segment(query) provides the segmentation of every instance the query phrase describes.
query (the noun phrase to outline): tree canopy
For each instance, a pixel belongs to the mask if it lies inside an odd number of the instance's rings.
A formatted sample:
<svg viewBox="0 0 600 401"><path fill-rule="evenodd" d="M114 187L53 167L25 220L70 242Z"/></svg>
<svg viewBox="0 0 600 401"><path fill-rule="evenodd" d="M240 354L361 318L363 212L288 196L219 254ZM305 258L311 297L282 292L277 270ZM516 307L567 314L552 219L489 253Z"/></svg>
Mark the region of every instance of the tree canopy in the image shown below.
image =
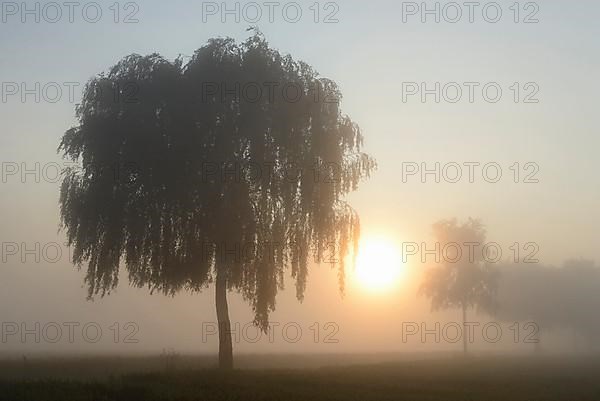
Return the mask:
<svg viewBox="0 0 600 401"><path fill-rule="evenodd" d="M537 264L505 264L500 266L500 276L498 290L498 307L494 316L505 321L532 321L541 331L555 329L571 329L580 334L591 345L600 332L600 319L596 318L597 311L600 307L600 271L594 261L582 259L572 259L567 261L560 267Z"/></svg>
<svg viewBox="0 0 600 401"><path fill-rule="evenodd" d="M420 289L420 294L424 295L431 299L432 310L452 308L460 308L479 307L485 311L491 312L495 306L495 296L497 288L497 273L486 261L486 256L481 250L485 243L486 233L481 221L470 218L461 225L455 219L439 221L433 225L434 235L437 241L437 248L442 249L450 245L456 249L455 255L442 255L441 262L438 266L427 271L425 279Z"/></svg>
<svg viewBox="0 0 600 401"><path fill-rule="evenodd" d="M290 267L300 301L304 294L310 257L321 258L325 249L335 243L341 289L344 283L344 258L357 244L360 223L357 214L343 199L376 167L373 159L362 151L362 135L358 125L340 111L341 93L334 82L321 77L309 66L271 48L259 32L240 44L231 39L213 39L196 51L187 64L180 58L171 62L157 54L127 56L106 72L88 82L76 114L79 124L65 132L58 150L77 164L65 170L60 197L61 218L76 265L87 265L86 281L90 297L108 294L118 284L120 264L126 267L130 284L171 295L181 290L200 291L221 274L230 290L238 290L253 308L256 323L266 331L269 313L274 310L277 292L283 288L285 271Z"/></svg>

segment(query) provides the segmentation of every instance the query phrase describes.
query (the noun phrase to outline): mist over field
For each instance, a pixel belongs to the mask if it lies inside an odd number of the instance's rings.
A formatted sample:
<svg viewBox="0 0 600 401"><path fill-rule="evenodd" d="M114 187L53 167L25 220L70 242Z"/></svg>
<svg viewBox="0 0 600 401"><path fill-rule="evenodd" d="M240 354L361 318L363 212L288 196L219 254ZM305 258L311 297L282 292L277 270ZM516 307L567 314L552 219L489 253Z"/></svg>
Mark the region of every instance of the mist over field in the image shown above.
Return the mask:
<svg viewBox="0 0 600 401"><path fill-rule="evenodd" d="M434 2L361 1L315 2L147 2L3 2L0 6L0 291L0 400L308 399L597 399L600 325L600 231L597 97L600 90L597 2Z"/></svg>

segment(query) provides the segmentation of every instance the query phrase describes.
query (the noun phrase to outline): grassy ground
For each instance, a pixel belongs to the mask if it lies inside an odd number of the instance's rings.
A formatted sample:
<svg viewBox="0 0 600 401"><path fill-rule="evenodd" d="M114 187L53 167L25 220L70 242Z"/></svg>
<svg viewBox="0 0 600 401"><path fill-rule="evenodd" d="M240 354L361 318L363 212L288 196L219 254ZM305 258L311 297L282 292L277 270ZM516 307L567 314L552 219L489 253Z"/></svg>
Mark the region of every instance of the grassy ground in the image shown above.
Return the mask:
<svg viewBox="0 0 600 401"><path fill-rule="evenodd" d="M528 400L600 400L600 358L489 358L475 357L471 358L447 358L440 360L389 362L378 364L290 370L238 370L226 374L213 369L163 371L154 373L127 374L116 377L88 379L23 379L0 379L0 400L65 401L69 400L104 401L165 400L287 400L291 401L350 400L408 400L412 401L427 400ZM55 370L68 369L68 362L55 365Z"/></svg>

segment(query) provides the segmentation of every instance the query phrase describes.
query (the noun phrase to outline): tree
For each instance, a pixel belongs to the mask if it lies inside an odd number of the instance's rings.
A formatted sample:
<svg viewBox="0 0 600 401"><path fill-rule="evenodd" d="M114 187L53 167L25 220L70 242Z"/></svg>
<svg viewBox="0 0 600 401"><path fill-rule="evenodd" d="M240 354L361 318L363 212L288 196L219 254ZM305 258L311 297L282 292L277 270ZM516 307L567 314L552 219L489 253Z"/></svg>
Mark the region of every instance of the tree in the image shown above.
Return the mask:
<svg viewBox="0 0 600 401"><path fill-rule="evenodd" d="M77 166L65 169L60 198L61 218L77 267L87 263L86 281L90 297L108 295L118 284L120 263L124 264L131 284L173 296L181 290L200 291L215 282L217 320L219 325L219 366L233 368L232 344L226 292L237 290L252 307L257 325L266 332L270 312L275 310L276 293L284 287L284 271L290 267L298 299L302 301L307 278L309 254L320 260L322 252L335 244L338 255L347 255L352 247L356 250L359 233L359 218L343 197L376 167L373 159L361 151L363 137L358 126L340 111L341 93L334 82L320 77L311 67L271 48L258 31L241 45L230 39L212 39L184 65L181 59L170 62L157 54L125 57L106 74L100 74L88 83L76 112L79 124L65 133L58 149ZM341 291L344 284L344 257L337 263Z"/></svg>
<svg viewBox="0 0 600 401"><path fill-rule="evenodd" d="M533 329L532 336L527 338L525 342L534 342L536 351L541 351L541 333L553 329L571 329L577 346L577 335L585 340L591 349L600 331L600 321L594 317L600 305L600 271L595 265L594 261L582 259L572 259L565 262L561 268L537 264L528 264L524 265L510 264L502 266L498 289L496 316L501 320L527 322Z"/></svg>
<svg viewBox="0 0 600 401"><path fill-rule="evenodd" d="M458 308L462 309L463 335L463 352L467 354L467 309L473 306L488 312L493 311L495 303L494 297L496 292L497 282L496 274L486 261L487 257L482 250L485 243L486 232L480 221L470 218L460 226L455 219L439 221L433 225L434 235L436 239L436 248L440 261L439 266L429 269L419 290L419 294L431 298L431 304L432 310Z"/></svg>
<svg viewBox="0 0 600 401"><path fill-rule="evenodd" d="M562 279L558 268L536 264L517 264L512 263L500 265L497 298L497 306L494 312L494 316L502 321L515 322L527 322L528 336L522 341L534 344L534 349L536 353L541 351L542 332L557 326L564 308L560 301L562 291L560 291Z"/></svg>
<svg viewBox="0 0 600 401"><path fill-rule="evenodd" d="M588 351L592 351L600 332L600 321L597 312L600 308L600 270L594 261L580 258L567 260L559 270L560 286L556 290L559 299L555 314L559 316L560 324L571 329L575 338L579 335L587 347ZM552 304L556 302L552 299L547 303Z"/></svg>

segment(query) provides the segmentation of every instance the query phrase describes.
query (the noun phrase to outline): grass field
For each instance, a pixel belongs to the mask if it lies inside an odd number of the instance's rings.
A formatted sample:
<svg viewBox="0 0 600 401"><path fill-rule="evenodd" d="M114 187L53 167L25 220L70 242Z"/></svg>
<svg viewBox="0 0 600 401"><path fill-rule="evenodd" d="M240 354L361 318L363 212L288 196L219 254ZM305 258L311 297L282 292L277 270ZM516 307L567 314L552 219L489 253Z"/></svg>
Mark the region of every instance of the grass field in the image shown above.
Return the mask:
<svg viewBox="0 0 600 401"><path fill-rule="evenodd" d="M37 366L36 379L25 378L25 372L8 371L8 362L1 363L0 400L64 401L71 400L125 401L142 400L291 400L306 401L335 400L411 400L524 400L600 400L600 358L590 357L585 358L543 357L532 358L484 357L457 358L451 358L399 361L356 365L290 369L241 369L226 374L214 369L194 369L190 364L203 365L207 360L181 362L182 368L150 372L151 361L141 358L119 359L119 364L114 366L117 371L129 367L130 371L147 371L143 373L127 373L120 375L105 375L100 373L93 359L63 360L54 364L49 360ZM99 359L97 366L109 366L111 362ZM21 368L34 371L30 365Z"/></svg>

